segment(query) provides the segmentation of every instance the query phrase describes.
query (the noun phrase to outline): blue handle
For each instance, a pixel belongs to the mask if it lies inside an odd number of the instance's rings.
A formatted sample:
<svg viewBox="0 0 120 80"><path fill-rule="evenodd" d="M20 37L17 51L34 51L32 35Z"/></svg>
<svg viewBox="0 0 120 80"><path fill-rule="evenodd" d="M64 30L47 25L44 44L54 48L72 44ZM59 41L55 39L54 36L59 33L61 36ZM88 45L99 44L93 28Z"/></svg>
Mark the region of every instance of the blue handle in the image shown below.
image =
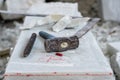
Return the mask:
<svg viewBox="0 0 120 80"><path fill-rule="evenodd" d="M56 38L54 36L43 31L40 31L39 34L42 38L47 39L51 39Z"/></svg>

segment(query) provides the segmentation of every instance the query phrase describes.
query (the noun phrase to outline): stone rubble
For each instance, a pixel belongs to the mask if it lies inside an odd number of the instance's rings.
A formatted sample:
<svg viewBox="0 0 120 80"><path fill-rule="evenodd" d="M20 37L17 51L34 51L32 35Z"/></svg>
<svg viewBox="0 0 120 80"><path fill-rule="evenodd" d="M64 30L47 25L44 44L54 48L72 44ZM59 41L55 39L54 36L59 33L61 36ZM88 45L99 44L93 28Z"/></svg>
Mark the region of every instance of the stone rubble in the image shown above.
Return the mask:
<svg viewBox="0 0 120 80"><path fill-rule="evenodd" d="M119 62L120 58L120 53L117 53L120 51L119 47L120 41L119 43L120 39L120 35L119 37L120 33L120 24L115 22L111 22L107 21L109 22L103 22L102 25L97 26L92 30L94 34L95 35L98 42L101 48L106 56L106 57L110 63L112 67L112 68L115 72L115 73L117 80L120 80L120 72L119 74L120 70L120 60Z"/></svg>
<svg viewBox="0 0 120 80"><path fill-rule="evenodd" d="M0 27L1 28L0 31L1 29L0 34L1 32L0 37L0 50L5 49L8 47L13 47L14 46L18 35L19 35L19 31L18 27L12 28L14 29L8 28L7 29L4 25L4 27Z"/></svg>
<svg viewBox="0 0 120 80"><path fill-rule="evenodd" d="M120 35L119 37L120 33L120 24L119 23L107 21L108 22L102 22L102 25L96 25L93 30L92 30L94 34L96 37L97 41L98 41L100 46L105 54L107 53L107 43L110 42L119 41L120 39Z"/></svg>
<svg viewBox="0 0 120 80"><path fill-rule="evenodd" d="M111 66L113 69L116 75L117 80L120 80L120 52L119 52L115 54L110 58Z"/></svg>
<svg viewBox="0 0 120 80"><path fill-rule="evenodd" d="M65 29L71 22L72 17L68 16L65 16L59 20L52 28L53 31L58 32Z"/></svg>
<svg viewBox="0 0 120 80"><path fill-rule="evenodd" d="M7 23L3 24L4 23L0 24L0 80L2 80L3 76L7 63L9 59L10 53L10 48L15 46L16 41L19 36L19 31L20 33L19 28L19 27L12 24L17 22L11 22L9 23L5 24Z"/></svg>

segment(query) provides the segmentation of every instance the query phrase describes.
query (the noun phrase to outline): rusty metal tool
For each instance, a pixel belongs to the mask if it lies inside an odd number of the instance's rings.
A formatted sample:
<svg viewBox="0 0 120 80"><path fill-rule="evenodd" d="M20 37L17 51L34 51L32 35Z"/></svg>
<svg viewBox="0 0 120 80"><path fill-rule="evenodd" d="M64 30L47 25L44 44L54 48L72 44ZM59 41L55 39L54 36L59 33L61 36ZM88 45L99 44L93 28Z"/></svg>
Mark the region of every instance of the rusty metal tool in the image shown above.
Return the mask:
<svg viewBox="0 0 120 80"><path fill-rule="evenodd" d="M27 57L30 53L34 44L34 43L36 39L36 35L37 37L36 33L32 33L32 34L25 48L23 53L23 57Z"/></svg>
<svg viewBox="0 0 120 80"><path fill-rule="evenodd" d="M78 48L79 44L79 38L80 38L84 35L91 29L92 29L95 24L101 19L98 18L93 18L89 20L87 25L85 26L77 32L77 33L70 37L54 37L54 36L43 31L40 31L39 34L41 37L45 39L44 46L45 46L45 50L48 52L60 52L69 50Z"/></svg>

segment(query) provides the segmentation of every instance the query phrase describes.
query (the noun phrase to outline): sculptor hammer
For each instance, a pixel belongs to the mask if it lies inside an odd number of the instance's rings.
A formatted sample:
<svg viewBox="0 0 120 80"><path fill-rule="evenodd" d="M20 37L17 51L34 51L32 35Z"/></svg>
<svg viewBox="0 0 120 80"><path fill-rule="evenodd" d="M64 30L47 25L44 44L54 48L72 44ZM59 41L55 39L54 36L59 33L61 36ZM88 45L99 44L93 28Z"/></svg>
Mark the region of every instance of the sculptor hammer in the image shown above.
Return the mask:
<svg viewBox="0 0 120 80"><path fill-rule="evenodd" d="M89 20L86 26L85 26L72 36L70 37L54 37L54 36L43 31L40 31L39 34L41 37L45 39L44 46L45 46L45 50L48 52L60 52L69 50L74 49L76 49L79 45L79 38L80 38L84 35L91 29L92 29L95 24L101 19L98 18L93 18Z"/></svg>

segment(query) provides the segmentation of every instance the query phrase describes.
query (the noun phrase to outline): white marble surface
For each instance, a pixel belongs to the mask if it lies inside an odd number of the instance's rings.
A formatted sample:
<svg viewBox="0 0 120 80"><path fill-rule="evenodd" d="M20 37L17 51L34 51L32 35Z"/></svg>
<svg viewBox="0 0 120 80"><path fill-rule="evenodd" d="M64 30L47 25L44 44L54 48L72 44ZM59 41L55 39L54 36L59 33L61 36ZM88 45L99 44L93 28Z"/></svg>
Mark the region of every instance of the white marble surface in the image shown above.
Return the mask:
<svg viewBox="0 0 120 80"><path fill-rule="evenodd" d="M5 80L41 80L39 79L44 80L42 79L49 80L77 80L75 79L84 80L114 80L114 76L109 64L104 56L97 43L92 33L90 32L80 39L80 44L78 48L74 50L71 50L63 52L61 53L65 56L61 57L55 56L55 53L46 53L44 47L44 39L38 36L33 48L32 51L29 56L25 58L21 57L21 56L23 53L24 48L31 34L34 32L38 34L39 31L46 31L58 37L68 37L74 34L78 29L79 28L68 30L64 30L60 32L56 33L51 30L51 27L53 26L41 26L43 27L38 27L34 28L31 30L26 30L22 31L18 41L13 52L10 60L7 67L5 74ZM48 58L53 57L50 59Z"/></svg>

